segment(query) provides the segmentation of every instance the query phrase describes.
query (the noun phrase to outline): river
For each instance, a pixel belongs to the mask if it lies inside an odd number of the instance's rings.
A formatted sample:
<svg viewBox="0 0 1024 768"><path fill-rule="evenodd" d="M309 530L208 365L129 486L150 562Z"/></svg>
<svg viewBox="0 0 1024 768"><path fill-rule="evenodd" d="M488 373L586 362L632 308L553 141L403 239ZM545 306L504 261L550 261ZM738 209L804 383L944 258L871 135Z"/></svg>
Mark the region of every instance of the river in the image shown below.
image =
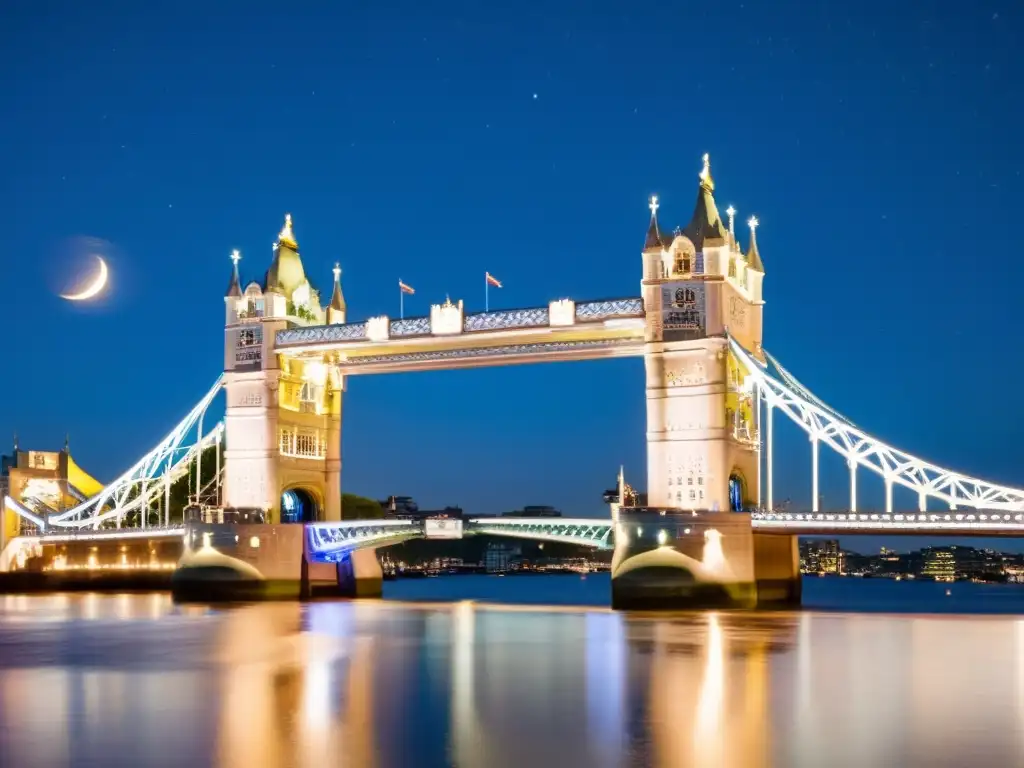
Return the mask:
<svg viewBox="0 0 1024 768"><path fill-rule="evenodd" d="M512 577L459 576L387 583L385 601L262 604L231 608L174 605L166 595L0 596L0 766L311 766L615 767L620 766L1004 766L1024 764L1024 587L818 578L805 580L806 610L790 612L731 612L628 615L607 610L608 575Z"/></svg>

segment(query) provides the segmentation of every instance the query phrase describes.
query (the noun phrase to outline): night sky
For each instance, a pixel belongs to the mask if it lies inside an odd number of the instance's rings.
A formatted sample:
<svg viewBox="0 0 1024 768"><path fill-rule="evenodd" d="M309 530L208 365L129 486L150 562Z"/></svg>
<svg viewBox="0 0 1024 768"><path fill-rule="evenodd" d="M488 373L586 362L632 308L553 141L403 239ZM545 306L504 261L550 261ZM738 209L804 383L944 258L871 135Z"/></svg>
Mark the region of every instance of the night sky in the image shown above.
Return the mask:
<svg viewBox="0 0 1024 768"><path fill-rule="evenodd" d="M524 0L516 3L388 2L329 4L180 3L160 12L143 4L13 2L0 9L0 205L6 346L1 383L0 435L18 432L23 449L59 449L68 431L76 460L99 477L110 479L159 440L207 389L223 366L223 299L233 247L241 249L243 278L262 276L284 213L291 211L307 274L323 290L340 260L350 319L398 312L397 279L414 286L405 314L422 314L448 294L482 310L485 269L506 284L490 293L492 309L542 305L554 298L590 299L638 295L648 194L660 195L662 227L685 225L693 209L701 153L710 152L719 205L759 216L759 247L766 265L765 346L817 395L871 433L937 463L1008 484L1024 485L1019 306L1024 269L1018 215L1024 201L1024 145L1019 141L1024 60L1015 44L1024 30L1019 3L861 2L848 9L799 2L677 3L673 8L604 2L552 4ZM644 397L640 359L350 378L344 404L344 488L366 495L410 494L426 507L457 503L475 514L549 503L574 516L606 514L601 495L624 463L628 481L644 486ZM810 503L810 448L795 428L778 430L776 496ZM83 267L90 237L104 241L113 274L112 290L99 306L73 305L56 297ZM846 504L845 466L822 452L825 506ZM882 504L882 482L861 472L862 506ZM897 505L912 509L914 496L897 493Z"/></svg>

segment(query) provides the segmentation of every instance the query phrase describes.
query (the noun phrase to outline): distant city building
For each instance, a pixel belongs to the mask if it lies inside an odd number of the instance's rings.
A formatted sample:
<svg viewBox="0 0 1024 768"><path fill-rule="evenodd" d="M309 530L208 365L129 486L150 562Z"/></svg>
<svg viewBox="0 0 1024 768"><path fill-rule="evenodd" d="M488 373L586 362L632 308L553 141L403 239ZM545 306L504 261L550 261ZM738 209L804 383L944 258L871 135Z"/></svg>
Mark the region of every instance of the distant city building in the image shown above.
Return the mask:
<svg viewBox="0 0 1024 768"><path fill-rule="evenodd" d="M418 514L419 510L417 503L410 496L395 496L393 495L380 502L381 506L388 517L393 517L414 516Z"/></svg>
<svg viewBox="0 0 1024 768"><path fill-rule="evenodd" d="M484 559L484 564L486 572L491 573L503 573L508 571L513 561L521 556L521 551L518 547L514 547L505 543L499 542L492 542L486 549Z"/></svg>
<svg viewBox="0 0 1024 768"><path fill-rule="evenodd" d="M924 560L921 575L939 581L954 581L957 574L957 565L954 553L950 548L929 548L924 551Z"/></svg>
<svg viewBox="0 0 1024 768"><path fill-rule="evenodd" d="M428 518L462 518L464 513L461 507L455 506L447 506L442 509L432 510L420 509L417 503L411 496L391 496L380 502L386 518L395 519L414 519L418 520Z"/></svg>
<svg viewBox="0 0 1024 768"><path fill-rule="evenodd" d="M824 540L810 539L800 541L800 560L801 570L806 573L829 574L839 574L843 572L842 563L843 557L837 540Z"/></svg>
<svg viewBox="0 0 1024 768"><path fill-rule="evenodd" d="M8 494L41 518L75 506L101 490L103 485L79 467L71 456L67 442L61 451L22 451L15 441L14 449L11 454L0 456L0 498ZM35 533L35 527L24 518L12 512L0 508L0 545L20 533Z"/></svg>

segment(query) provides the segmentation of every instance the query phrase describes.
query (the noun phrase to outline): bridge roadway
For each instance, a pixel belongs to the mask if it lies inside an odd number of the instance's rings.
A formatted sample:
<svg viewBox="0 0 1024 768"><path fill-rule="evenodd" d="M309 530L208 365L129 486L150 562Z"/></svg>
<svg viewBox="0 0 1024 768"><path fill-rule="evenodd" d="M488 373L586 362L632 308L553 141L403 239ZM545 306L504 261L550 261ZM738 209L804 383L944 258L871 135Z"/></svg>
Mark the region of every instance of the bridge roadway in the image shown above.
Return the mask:
<svg viewBox="0 0 1024 768"><path fill-rule="evenodd" d="M755 512L751 514L753 528L760 533L773 533L802 536L825 535L933 535L967 537L1024 537L1024 514L997 510L976 510L964 511L952 510L938 513L921 512L891 513L865 512Z"/></svg>
<svg viewBox="0 0 1024 768"><path fill-rule="evenodd" d="M383 545L413 538L460 538L465 535L481 534L533 540L568 543L609 550L614 546L612 520L596 518L540 518L484 517L463 520L397 520L391 519L311 523L309 529L314 552L325 554ZM830 512L778 512L756 511L751 513L751 526L756 532L784 535L930 535L947 536L1024 537L1024 513L995 510L893 513L840 511ZM77 541L165 539L186 534L183 525L142 529L62 530L37 537L19 537L24 541L53 544ZM723 513L694 512L694 517Z"/></svg>

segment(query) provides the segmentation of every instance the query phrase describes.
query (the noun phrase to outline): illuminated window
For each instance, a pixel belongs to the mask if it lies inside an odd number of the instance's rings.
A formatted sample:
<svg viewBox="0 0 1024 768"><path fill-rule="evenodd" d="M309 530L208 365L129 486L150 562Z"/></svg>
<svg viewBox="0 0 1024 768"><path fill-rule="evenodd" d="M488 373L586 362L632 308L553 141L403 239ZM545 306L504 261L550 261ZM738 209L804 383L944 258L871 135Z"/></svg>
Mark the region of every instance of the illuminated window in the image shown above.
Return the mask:
<svg viewBox="0 0 1024 768"><path fill-rule="evenodd" d="M238 335L238 347L242 348L258 346L262 345L262 326L256 326L240 329Z"/></svg>
<svg viewBox="0 0 1024 768"><path fill-rule="evenodd" d="M321 459L326 456L326 442L323 435L322 430L305 428L281 427L279 434L279 451L284 455L300 458L308 458Z"/></svg>

